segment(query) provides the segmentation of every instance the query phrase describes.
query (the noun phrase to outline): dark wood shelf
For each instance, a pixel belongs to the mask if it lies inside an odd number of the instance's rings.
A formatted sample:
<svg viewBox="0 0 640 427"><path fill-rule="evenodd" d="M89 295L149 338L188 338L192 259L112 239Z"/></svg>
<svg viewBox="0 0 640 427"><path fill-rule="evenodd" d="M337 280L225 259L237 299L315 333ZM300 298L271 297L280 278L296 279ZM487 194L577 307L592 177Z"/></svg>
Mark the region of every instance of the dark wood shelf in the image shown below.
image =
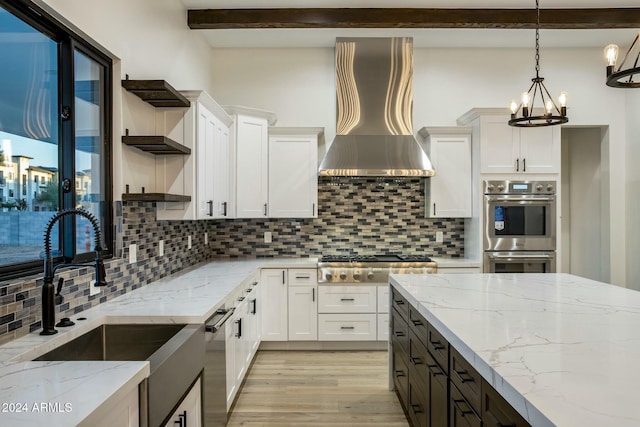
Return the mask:
<svg viewBox="0 0 640 427"><path fill-rule="evenodd" d="M138 148L143 151L158 155L180 154L187 155L191 153L191 149L165 136L132 136L126 135L122 137L122 142L126 145Z"/></svg>
<svg viewBox="0 0 640 427"><path fill-rule="evenodd" d="M186 202L191 201L191 196L185 195L180 195L161 193L126 193L122 194L122 201L130 201L153 202Z"/></svg>
<svg viewBox="0 0 640 427"><path fill-rule="evenodd" d="M131 80L127 79L121 81L122 87L134 94L146 102L155 107L190 107L190 101L183 95L164 80Z"/></svg>

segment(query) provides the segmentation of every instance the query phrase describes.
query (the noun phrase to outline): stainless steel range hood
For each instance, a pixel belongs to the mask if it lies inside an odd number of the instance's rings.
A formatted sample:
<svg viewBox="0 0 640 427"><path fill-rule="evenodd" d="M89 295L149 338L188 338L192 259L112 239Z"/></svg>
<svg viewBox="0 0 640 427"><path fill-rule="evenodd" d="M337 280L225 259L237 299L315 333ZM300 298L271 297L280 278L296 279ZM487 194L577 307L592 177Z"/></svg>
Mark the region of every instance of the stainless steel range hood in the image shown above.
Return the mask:
<svg viewBox="0 0 640 427"><path fill-rule="evenodd" d="M336 43L336 77L337 115L336 136L319 168L319 174L325 176L433 176L435 172L427 156L413 135L412 113L413 105L413 38L337 38Z"/></svg>

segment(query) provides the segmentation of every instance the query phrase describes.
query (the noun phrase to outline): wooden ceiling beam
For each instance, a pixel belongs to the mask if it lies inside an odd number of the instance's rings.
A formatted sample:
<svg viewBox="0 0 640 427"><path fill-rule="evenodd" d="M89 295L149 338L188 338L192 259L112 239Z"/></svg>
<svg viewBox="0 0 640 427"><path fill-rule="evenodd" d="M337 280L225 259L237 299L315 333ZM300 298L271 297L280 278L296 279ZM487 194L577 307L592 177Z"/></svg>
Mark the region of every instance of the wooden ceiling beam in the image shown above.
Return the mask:
<svg viewBox="0 0 640 427"><path fill-rule="evenodd" d="M272 8L268 9L196 9L188 10L188 26L192 29L248 29L271 28L484 28L529 29L535 28L536 17L535 9L445 9L423 8ZM640 28L640 8L592 8L588 9L540 9L541 28L554 29L589 29Z"/></svg>

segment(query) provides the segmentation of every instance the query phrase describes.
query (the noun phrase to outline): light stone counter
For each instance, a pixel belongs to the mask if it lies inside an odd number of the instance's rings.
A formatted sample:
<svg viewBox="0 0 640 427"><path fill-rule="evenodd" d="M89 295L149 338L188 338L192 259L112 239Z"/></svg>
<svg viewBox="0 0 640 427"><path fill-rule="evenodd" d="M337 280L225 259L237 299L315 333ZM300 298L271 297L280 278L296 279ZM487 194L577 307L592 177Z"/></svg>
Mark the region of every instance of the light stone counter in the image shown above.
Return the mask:
<svg viewBox="0 0 640 427"><path fill-rule="evenodd" d="M434 275L391 275L391 283L441 333L518 412L534 426L583 427L597 426L636 427L640 425L640 413L637 409L640 379L640 370L637 365L640 360L640 292L565 274L438 274Z"/></svg>
<svg viewBox="0 0 640 427"><path fill-rule="evenodd" d="M0 425L25 426L61 426L78 425L96 415L113 400L121 398L141 381L149 375L149 363L143 362L28 362L33 359L104 323L204 323L224 302L226 297L261 268L317 268L316 258L294 259L276 259L230 260L213 261L189 268L71 317L77 324L70 328L57 328L59 333L52 336L40 336L38 331L0 346ZM54 403L61 411L33 412L33 404ZM12 403L26 403L29 410L21 413L11 410L3 411L3 406ZM72 411L66 411L64 404L69 404ZM76 320L82 316L87 320Z"/></svg>

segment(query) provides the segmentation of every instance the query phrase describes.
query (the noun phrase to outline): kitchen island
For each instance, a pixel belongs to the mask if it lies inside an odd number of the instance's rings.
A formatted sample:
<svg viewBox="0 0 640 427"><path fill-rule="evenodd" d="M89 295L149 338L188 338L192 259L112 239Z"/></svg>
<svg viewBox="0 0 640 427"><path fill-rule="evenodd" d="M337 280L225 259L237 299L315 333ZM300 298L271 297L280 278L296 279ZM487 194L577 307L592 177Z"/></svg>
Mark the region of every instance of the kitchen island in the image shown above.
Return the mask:
<svg viewBox="0 0 640 427"><path fill-rule="evenodd" d="M392 275L390 279L391 289L405 299L411 309L417 311L449 344L453 354L454 350L532 426L584 427L593 426L640 426L640 412L636 409L640 372L635 365L640 359L640 292L635 291L567 274L479 274L457 275L436 274L432 275Z"/></svg>

